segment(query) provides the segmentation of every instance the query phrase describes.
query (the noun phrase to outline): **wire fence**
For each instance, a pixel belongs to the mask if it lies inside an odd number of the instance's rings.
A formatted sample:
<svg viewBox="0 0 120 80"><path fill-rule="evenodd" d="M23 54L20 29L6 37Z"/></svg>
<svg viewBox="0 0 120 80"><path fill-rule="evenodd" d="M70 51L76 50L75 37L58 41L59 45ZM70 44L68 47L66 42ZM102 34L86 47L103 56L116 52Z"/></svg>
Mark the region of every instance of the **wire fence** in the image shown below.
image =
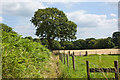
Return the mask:
<svg viewBox="0 0 120 80"><path fill-rule="evenodd" d="M88 68L86 62L86 60L83 60L79 58L75 58L74 51L73 54L68 53L70 54L64 54L66 53L62 54L60 52L59 56L61 61L65 64L68 64L66 65L70 68L69 69L73 68L74 71L79 70L78 68L80 68L82 66L86 67L87 68ZM94 77L96 77L95 73L96 75L96 71L95 70L101 71L101 72L105 79L106 77L106 80L108 80L108 77L111 77L111 75L109 75L109 72L105 72L104 68L101 68L104 66L95 64L93 62L89 62L88 66L89 64L91 68L92 66L92 68L87 69L89 70L89 74L87 70L86 69L87 73L87 76L88 80L89 80L88 74L89 76L90 74L90 70L92 70L93 68L94 72L93 70L94 74ZM118 80L119 80L119 69L116 70L118 71L115 71L115 79ZM86 52L85 56L86 56L89 54ZM113 68L111 65L109 68ZM118 64L117 67L118 68ZM107 69L106 67L105 69ZM101 57L100 58L101 60Z"/></svg>

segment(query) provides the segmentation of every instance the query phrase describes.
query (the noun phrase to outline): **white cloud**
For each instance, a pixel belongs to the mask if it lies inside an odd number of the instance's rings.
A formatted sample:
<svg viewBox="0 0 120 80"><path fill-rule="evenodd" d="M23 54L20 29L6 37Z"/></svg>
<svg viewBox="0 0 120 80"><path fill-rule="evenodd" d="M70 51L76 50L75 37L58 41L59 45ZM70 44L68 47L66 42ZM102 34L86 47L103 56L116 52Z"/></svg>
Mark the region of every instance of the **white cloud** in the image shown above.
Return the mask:
<svg viewBox="0 0 120 80"><path fill-rule="evenodd" d="M3 2L2 10L2 14L6 15L15 16L19 16L28 17L33 15L36 10L40 8L41 9L45 8L46 7L42 4L44 3L40 3L35 1L33 2Z"/></svg>
<svg viewBox="0 0 120 80"><path fill-rule="evenodd" d="M111 13L110 16L115 17L118 15Z"/></svg>
<svg viewBox="0 0 120 80"><path fill-rule="evenodd" d="M85 11L83 10L78 11L69 13L67 13L68 19L76 23L78 27L77 36L79 38L86 38L90 37L101 38L104 36L111 36L112 32L117 30L118 26L117 28L117 21L119 20L115 19L107 19L107 15L103 15L89 14Z"/></svg>
<svg viewBox="0 0 120 80"><path fill-rule="evenodd" d="M73 21L79 26L77 27L107 27L114 24L115 25L117 21L117 19L107 19L107 15L103 15L89 14L85 11L81 10L79 11L68 13L67 14L68 18Z"/></svg>
<svg viewBox="0 0 120 80"><path fill-rule="evenodd" d="M43 5L43 3L37 1L31 0L29 1L30 0L25 0L22 2L16 1L15 3L15 0L13 0L10 2L4 1L2 4L2 12L1 14L5 16L6 16L6 15L11 17L11 19L12 19L16 22L14 26L12 26L13 29L17 32L19 32L17 33L24 36L22 37L29 36L36 37L35 32L36 31L34 26L32 26L32 23L31 25L30 20L34 13L37 9L43 9L47 7ZM28 2L24 2L24 1L28 1ZM6 18L6 20L4 22L8 20ZM12 17L13 15L13 19ZM1 17L0 19L1 21Z"/></svg>
<svg viewBox="0 0 120 80"><path fill-rule="evenodd" d="M0 17L0 23L2 23L3 19L4 18Z"/></svg>
<svg viewBox="0 0 120 80"><path fill-rule="evenodd" d="M84 28L78 28L77 35L77 39L81 39L80 38L84 39L93 37L94 38L101 38L112 37L113 32L117 31L118 27L116 26L111 26L113 27L100 28L102 27L92 28L86 28L88 27Z"/></svg>
<svg viewBox="0 0 120 80"><path fill-rule="evenodd" d="M27 25L21 24L23 25L18 24L18 25L14 27L14 30L17 32L19 32L17 33L24 36L22 37L31 36L34 38L38 36L35 35L35 31L36 31L34 26L31 25L33 24L25 24Z"/></svg>
<svg viewBox="0 0 120 80"><path fill-rule="evenodd" d="M0 1L0 14L2 14L2 3Z"/></svg>
<svg viewBox="0 0 120 80"><path fill-rule="evenodd" d="M0 2L31 2L36 1L34 0L3 0ZM37 1L39 0L36 0Z"/></svg>

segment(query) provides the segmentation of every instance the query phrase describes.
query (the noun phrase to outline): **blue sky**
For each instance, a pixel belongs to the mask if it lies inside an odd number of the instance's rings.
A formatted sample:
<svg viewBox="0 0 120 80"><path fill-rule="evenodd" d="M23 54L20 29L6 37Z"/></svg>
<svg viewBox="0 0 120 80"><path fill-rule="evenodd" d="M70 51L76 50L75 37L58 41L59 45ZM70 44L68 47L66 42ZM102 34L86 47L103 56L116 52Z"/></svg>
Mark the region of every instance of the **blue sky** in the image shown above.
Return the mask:
<svg viewBox="0 0 120 80"><path fill-rule="evenodd" d="M64 3L62 2L58 2L51 4L50 5L47 1L46 3L43 4L46 5L49 7L55 7L59 9L64 11L65 12L72 12L80 10L84 10L92 14L108 14L109 16L109 13L113 12L111 13L116 13L117 11L116 12L117 8L116 8L117 7L116 3L117 4L116 2L111 2L107 3L103 2L68 2ZM116 4L116 6L115 8L115 6Z"/></svg>
<svg viewBox="0 0 120 80"><path fill-rule="evenodd" d="M117 2L40 2L34 1L32 2L3 2L2 5L2 12L0 12L0 20L1 22L6 24L9 26L10 26L17 32L21 35L23 35L23 37L28 36L37 37L35 34L35 27L30 23L30 19L31 19L35 11L39 8L43 9L49 7L55 7L59 9L60 10L64 11L68 18L70 20L76 23L77 25L77 35L76 33L77 39L84 39L92 37L97 38L102 38L111 37L113 32L117 31L118 29L118 23L117 25L118 17L118 11Z"/></svg>

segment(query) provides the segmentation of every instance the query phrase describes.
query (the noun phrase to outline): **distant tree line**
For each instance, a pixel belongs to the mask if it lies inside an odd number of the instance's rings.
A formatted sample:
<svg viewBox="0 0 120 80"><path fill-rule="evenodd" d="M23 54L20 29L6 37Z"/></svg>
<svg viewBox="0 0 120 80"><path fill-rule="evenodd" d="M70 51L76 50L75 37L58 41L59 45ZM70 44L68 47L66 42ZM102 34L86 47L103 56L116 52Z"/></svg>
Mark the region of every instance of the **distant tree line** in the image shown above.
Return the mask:
<svg viewBox="0 0 120 80"><path fill-rule="evenodd" d="M120 42L120 32L114 32L112 35L112 37L104 38L100 39L90 38L84 39L80 39L73 41L60 41L54 40L52 41L53 45L51 46L53 49L54 50L59 50L63 49L68 50L72 50L87 49L102 49L115 48L119 48ZM48 43L47 39L42 39L36 38L32 39L32 37L24 37L30 39L34 41L39 42L43 45L46 45L44 46L48 47Z"/></svg>

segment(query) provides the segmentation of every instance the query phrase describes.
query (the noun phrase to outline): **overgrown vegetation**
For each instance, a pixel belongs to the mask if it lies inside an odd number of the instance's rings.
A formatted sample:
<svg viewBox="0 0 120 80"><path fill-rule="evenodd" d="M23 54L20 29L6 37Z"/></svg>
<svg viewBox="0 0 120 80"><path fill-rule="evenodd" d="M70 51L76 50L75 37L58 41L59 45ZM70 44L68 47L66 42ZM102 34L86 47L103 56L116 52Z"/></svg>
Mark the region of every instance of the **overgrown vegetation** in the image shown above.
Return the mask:
<svg viewBox="0 0 120 80"><path fill-rule="evenodd" d="M51 59L51 52L42 45L40 43L34 42L33 41L26 38L23 38L15 32L9 27L7 25L1 24L0 24L3 28L2 29L2 77L5 78L40 78L57 77L56 72L56 71L52 68L56 65L56 62ZM54 66L52 66L53 64ZM11 30L8 30L9 29ZM50 74L52 75L49 75Z"/></svg>

